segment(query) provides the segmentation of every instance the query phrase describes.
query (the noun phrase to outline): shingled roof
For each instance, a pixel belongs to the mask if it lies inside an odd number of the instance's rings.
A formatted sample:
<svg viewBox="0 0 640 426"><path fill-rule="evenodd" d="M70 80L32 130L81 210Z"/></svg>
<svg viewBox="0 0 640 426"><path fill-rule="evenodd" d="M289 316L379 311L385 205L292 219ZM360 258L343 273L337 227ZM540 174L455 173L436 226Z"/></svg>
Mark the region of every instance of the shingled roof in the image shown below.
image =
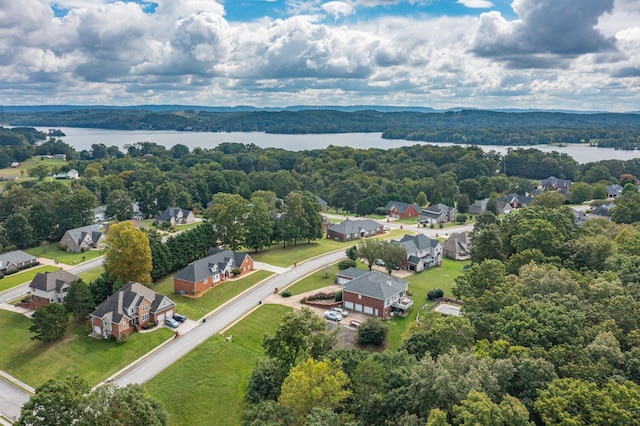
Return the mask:
<svg viewBox="0 0 640 426"><path fill-rule="evenodd" d="M11 251L6 253L0 254L0 269L4 269L9 263L18 264L29 262L37 261L36 257L35 257L25 252L18 250L14 250L16 251Z"/></svg>
<svg viewBox="0 0 640 426"><path fill-rule="evenodd" d="M123 317L130 319L138 315L129 316L127 313L128 308L139 305L145 298L151 302L150 313L155 313L159 307L165 308L169 305L175 305L175 303L165 296L157 293L151 289L137 282L130 281L119 290L100 304L90 315L101 318L105 317L112 322L119 323Z"/></svg>
<svg viewBox="0 0 640 426"><path fill-rule="evenodd" d="M92 244L98 242L100 238L104 234L97 225L89 225L87 226L81 227L68 230L67 232L72 239L76 244L80 245L84 239L87 234L91 237Z"/></svg>
<svg viewBox="0 0 640 426"><path fill-rule="evenodd" d="M408 254L409 253L413 253L430 248L434 248L441 244L438 240L432 239L422 234L414 235L407 235L409 234L403 236L401 240L393 240L396 242L404 246Z"/></svg>
<svg viewBox="0 0 640 426"><path fill-rule="evenodd" d="M49 292L55 290L61 290L64 285L69 284L80 279L78 276L63 270L53 272L37 273L29 285L29 288Z"/></svg>
<svg viewBox="0 0 640 426"><path fill-rule="evenodd" d="M399 293L405 291L408 287L408 282L404 280L376 271L370 271L343 285L343 292L348 292L358 294L380 300L386 300Z"/></svg>
<svg viewBox="0 0 640 426"><path fill-rule="evenodd" d="M350 234L357 234L361 232L369 232L377 229L382 227L381 224L371 219L367 219L353 220L347 219L342 222L338 224L331 225L328 229L339 234L345 235Z"/></svg>
<svg viewBox="0 0 640 426"><path fill-rule="evenodd" d="M212 247L209 251L207 257L192 262L176 274L174 278L190 282L198 282L210 277L214 274L214 270L219 271L225 268L229 261L233 258L233 267L239 267L248 255L245 253L236 252L229 250L225 250Z"/></svg>

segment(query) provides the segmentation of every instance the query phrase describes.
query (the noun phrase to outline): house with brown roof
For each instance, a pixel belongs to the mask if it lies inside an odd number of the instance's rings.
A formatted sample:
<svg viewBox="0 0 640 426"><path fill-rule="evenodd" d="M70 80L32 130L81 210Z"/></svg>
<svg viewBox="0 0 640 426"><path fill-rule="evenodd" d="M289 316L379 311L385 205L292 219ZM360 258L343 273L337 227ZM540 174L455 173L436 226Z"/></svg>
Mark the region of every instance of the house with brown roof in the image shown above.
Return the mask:
<svg viewBox="0 0 640 426"><path fill-rule="evenodd" d="M389 217L395 218L402 219L414 217L418 218L421 208L421 207L416 204L411 204L402 202L394 201L389 201L385 207L386 213Z"/></svg>
<svg viewBox="0 0 640 426"><path fill-rule="evenodd" d="M102 227L98 225L88 225L88 226L67 230L59 242L59 246L67 251L80 253L92 249L97 249L103 246L106 239L106 234L102 231Z"/></svg>
<svg viewBox="0 0 640 426"><path fill-rule="evenodd" d="M460 233L454 233L443 243L443 256L456 260L467 260L471 258L470 247L470 238L468 232L464 232Z"/></svg>
<svg viewBox="0 0 640 426"><path fill-rule="evenodd" d="M413 300L407 295L408 287L408 282L399 278L376 271L368 271L352 279L343 285L342 291L343 303L343 308L382 318L388 318L394 314L403 315L407 313L413 305Z"/></svg>
<svg viewBox="0 0 640 426"><path fill-rule="evenodd" d="M337 241L349 241L374 236L383 233L383 225L371 219L366 219L352 220L347 218L346 220L338 224L333 224L328 227L327 232L327 238L333 239Z"/></svg>
<svg viewBox="0 0 640 426"><path fill-rule="evenodd" d="M98 306L90 315L91 328L93 336L105 338L112 336L119 339L150 322L158 324L163 322L165 318L171 318L175 312L175 303L168 298L139 283L130 281Z"/></svg>
<svg viewBox="0 0 640 426"><path fill-rule="evenodd" d="M233 275L233 269L237 267L241 274L254 270L254 261L248 254L215 248L211 248L208 253L207 257L194 261L177 273L174 277L174 291L179 293L200 294L225 281Z"/></svg>
<svg viewBox="0 0 640 426"><path fill-rule="evenodd" d="M67 292L72 282L80 280L79 277L64 270L61 270L53 272L37 273L29 285L29 291L30 295L27 299L27 307L32 310L54 303L63 304L66 297Z"/></svg>

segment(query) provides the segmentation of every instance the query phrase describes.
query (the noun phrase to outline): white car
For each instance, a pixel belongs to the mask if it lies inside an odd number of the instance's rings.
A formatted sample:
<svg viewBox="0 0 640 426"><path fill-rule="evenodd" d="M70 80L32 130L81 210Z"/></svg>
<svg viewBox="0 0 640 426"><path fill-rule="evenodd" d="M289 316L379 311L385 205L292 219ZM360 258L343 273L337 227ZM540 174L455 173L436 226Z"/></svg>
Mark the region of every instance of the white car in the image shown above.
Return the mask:
<svg viewBox="0 0 640 426"><path fill-rule="evenodd" d="M391 226L385 225L383 227L384 232L385 231L390 231L391 228L389 227Z"/></svg>
<svg viewBox="0 0 640 426"><path fill-rule="evenodd" d="M348 311L345 310L345 309L338 307L333 307L331 310L344 318L348 316Z"/></svg>
<svg viewBox="0 0 640 426"><path fill-rule="evenodd" d="M325 311L324 313L324 317L329 320L339 322L341 319L342 321L342 316L339 314L333 311Z"/></svg>

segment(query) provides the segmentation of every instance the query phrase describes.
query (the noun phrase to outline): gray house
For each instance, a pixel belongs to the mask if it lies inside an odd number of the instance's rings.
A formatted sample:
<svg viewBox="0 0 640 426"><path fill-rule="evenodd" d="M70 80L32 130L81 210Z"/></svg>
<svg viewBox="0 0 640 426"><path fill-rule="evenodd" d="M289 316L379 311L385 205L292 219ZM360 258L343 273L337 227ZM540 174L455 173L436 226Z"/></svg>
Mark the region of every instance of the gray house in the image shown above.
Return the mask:
<svg viewBox="0 0 640 426"><path fill-rule="evenodd" d="M80 279L79 277L64 270L60 270L54 272L38 273L33 279L29 285L30 293L29 308L33 310L51 303L63 303L71 283Z"/></svg>
<svg viewBox="0 0 640 426"><path fill-rule="evenodd" d="M444 242L443 247L443 256L446 257L457 260L466 260L471 258L470 249L470 240L468 232L464 232L460 233L454 233Z"/></svg>
<svg viewBox="0 0 640 426"><path fill-rule="evenodd" d="M173 227L177 224L187 224L195 222L195 216L193 212L189 210L182 209L178 207L168 207L165 211L156 217L156 220L161 223L168 221Z"/></svg>
<svg viewBox="0 0 640 426"><path fill-rule="evenodd" d="M437 265L441 263L443 254L443 246L438 240L432 239L422 234L416 235L406 235L401 239L392 241L402 245L407 250L407 257L402 266L408 270L417 272Z"/></svg>
<svg viewBox="0 0 640 426"><path fill-rule="evenodd" d="M486 209L487 204L490 199L486 197L485 199L479 200L473 203L469 208L469 214L476 215L482 214ZM500 214L507 214L511 213L512 209L510 204L506 203L505 201L497 200L498 212Z"/></svg>
<svg viewBox="0 0 640 426"><path fill-rule="evenodd" d="M25 252L18 250L14 250L0 255L0 273L5 274L8 272L26 268L37 264L37 258Z"/></svg>
<svg viewBox="0 0 640 426"><path fill-rule="evenodd" d="M420 223L425 224L436 224L452 222L456 220L457 210L455 207L450 207L443 204L437 204L427 207L426 209L422 209L419 214L419 219Z"/></svg>
<svg viewBox="0 0 640 426"><path fill-rule="evenodd" d="M102 231L102 227L95 225L91 225L83 227L77 228L66 231L59 243L59 246L67 251L80 253L87 250L101 248L106 240L106 234Z"/></svg>
<svg viewBox="0 0 640 426"><path fill-rule="evenodd" d="M330 225L327 230L327 238L334 239L338 241L349 241L377 235L383 233L383 225L373 220L369 219L352 220L348 219L338 224Z"/></svg>

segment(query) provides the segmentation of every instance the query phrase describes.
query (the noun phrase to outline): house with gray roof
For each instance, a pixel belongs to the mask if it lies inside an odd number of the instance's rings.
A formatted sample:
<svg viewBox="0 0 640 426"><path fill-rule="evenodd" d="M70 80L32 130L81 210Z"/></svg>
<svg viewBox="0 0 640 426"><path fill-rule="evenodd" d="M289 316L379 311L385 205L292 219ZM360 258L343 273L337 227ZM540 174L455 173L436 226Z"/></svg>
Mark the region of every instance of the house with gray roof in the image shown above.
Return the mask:
<svg viewBox="0 0 640 426"><path fill-rule="evenodd" d="M328 207L328 205L327 201L316 195L315 196L316 200L320 206L321 207L321 211L327 211Z"/></svg>
<svg viewBox="0 0 640 426"><path fill-rule="evenodd" d="M106 235L102 230L102 226L98 225L88 225L88 226L72 229L65 232L59 243L59 247L71 252L75 252L80 253L92 249L97 249L102 247L106 239Z"/></svg>
<svg viewBox="0 0 640 426"><path fill-rule="evenodd" d="M491 198L484 198L486 199L479 200L473 203L469 208L469 214L476 215L482 214L486 211L486 207L488 202ZM511 205L506 202L502 200L497 200L498 214L507 214L511 213L512 209Z"/></svg>
<svg viewBox="0 0 640 426"><path fill-rule="evenodd" d="M457 214L457 208L438 203L434 205L421 210L419 214L419 219L420 223L425 224L434 224L447 223L455 221Z"/></svg>
<svg viewBox="0 0 640 426"><path fill-rule="evenodd" d="M408 286L408 282L399 278L376 271L368 271L344 284L342 290L343 308L382 318L387 318L396 314L405 316L413 305L413 300L407 296Z"/></svg>
<svg viewBox="0 0 640 426"><path fill-rule="evenodd" d="M615 198L619 197L622 193L623 188L621 185L617 184L612 184L614 185L608 185L607 188L607 194L608 198Z"/></svg>
<svg viewBox="0 0 640 426"><path fill-rule="evenodd" d="M80 280L78 276L64 270L61 270L53 272L37 273L29 285L28 308L34 310L40 307L45 306L51 303L57 303L62 304L66 297L68 289L72 282Z"/></svg>
<svg viewBox="0 0 640 426"><path fill-rule="evenodd" d="M503 196L503 201L507 203L514 209L518 209L528 205L533 201L533 197L523 195L514 193Z"/></svg>
<svg viewBox="0 0 640 426"><path fill-rule="evenodd" d="M25 252L18 250L16 250L1 254L0 255L0 274L4 275L21 269L25 269L29 267L34 266L38 264L37 258Z"/></svg>
<svg viewBox="0 0 640 426"><path fill-rule="evenodd" d="M557 190L562 188L567 189L573 184L571 180L560 179L554 176L551 176L547 178L540 181L540 186L542 189L553 190Z"/></svg>
<svg viewBox="0 0 640 426"><path fill-rule="evenodd" d="M383 225L371 219L358 219L354 220L347 218L346 220L338 224L330 225L327 230L327 238L333 239L337 241L349 241L374 236L383 233Z"/></svg>
<svg viewBox="0 0 640 426"><path fill-rule="evenodd" d="M588 219L604 219L608 221L611 221L610 214L611 210L617 206L613 203L607 203L596 207L592 210L586 213Z"/></svg>
<svg viewBox="0 0 640 426"><path fill-rule="evenodd" d="M156 217L157 223L169 222L173 226L180 224L187 224L195 222L195 217L194 213L190 210L182 209L178 207L168 207L165 211Z"/></svg>
<svg viewBox="0 0 640 426"><path fill-rule="evenodd" d="M177 273L174 277L174 291L178 293L200 294L229 279L233 274L235 267L240 275L248 272L254 270L254 261L248 254L215 248L211 248L208 253L207 257L194 261Z"/></svg>
<svg viewBox="0 0 640 426"><path fill-rule="evenodd" d="M468 232L464 232L460 233L454 233L443 243L443 256L456 260L467 260L471 258L470 249L470 238Z"/></svg>
<svg viewBox="0 0 640 426"><path fill-rule="evenodd" d="M385 207L386 213L389 216L393 218L403 219L405 218L418 217L421 207L416 204L412 204L396 201L389 201Z"/></svg>
<svg viewBox="0 0 640 426"><path fill-rule="evenodd" d="M406 234L401 239L391 241L401 245L407 250L407 259L403 262L402 267L408 270L417 272L438 265L442 262L443 250L442 244L438 240L432 239L423 234L411 235Z"/></svg>
<svg viewBox="0 0 640 426"><path fill-rule="evenodd" d="M171 318L175 312L175 303L170 299L137 282L130 281L98 306L90 315L91 328L93 336L105 338L112 336L119 340L125 335L129 334L150 322L161 324L165 318Z"/></svg>
<svg viewBox="0 0 640 426"><path fill-rule="evenodd" d="M351 267L344 270L340 271L336 274L336 283L340 285L345 284L353 279L368 273L368 271L360 269L353 267Z"/></svg>

